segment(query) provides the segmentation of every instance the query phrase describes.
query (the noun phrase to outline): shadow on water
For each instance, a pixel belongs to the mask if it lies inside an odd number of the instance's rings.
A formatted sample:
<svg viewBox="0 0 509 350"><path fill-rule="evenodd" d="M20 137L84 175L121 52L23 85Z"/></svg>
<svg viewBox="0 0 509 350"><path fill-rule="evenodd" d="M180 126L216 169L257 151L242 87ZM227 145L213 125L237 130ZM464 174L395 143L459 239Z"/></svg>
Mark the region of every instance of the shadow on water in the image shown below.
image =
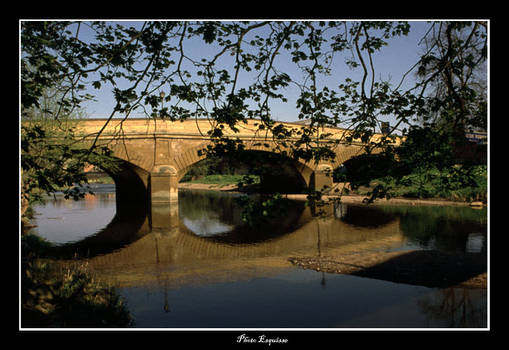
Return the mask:
<svg viewBox="0 0 509 350"><path fill-rule="evenodd" d="M95 234L76 242L67 243L53 246L49 251L49 255L54 258L65 259L73 258L77 259L82 258L89 258L94 256L107 254L126 246L136 241L151 232L147 207L141 206L131 206L118 209L110 223L105 227Z"/></svg>
<svg viewBox="0 0 509 350"><path fill-rule="evenodd" d="M487 271L487 262L486 255L473 253L455 253L439 251L421 250L407 252L375 265L361 269L351 274L358 276L372 278L394 282L431 287L445 288L455 286L460 284Z"/></svg>

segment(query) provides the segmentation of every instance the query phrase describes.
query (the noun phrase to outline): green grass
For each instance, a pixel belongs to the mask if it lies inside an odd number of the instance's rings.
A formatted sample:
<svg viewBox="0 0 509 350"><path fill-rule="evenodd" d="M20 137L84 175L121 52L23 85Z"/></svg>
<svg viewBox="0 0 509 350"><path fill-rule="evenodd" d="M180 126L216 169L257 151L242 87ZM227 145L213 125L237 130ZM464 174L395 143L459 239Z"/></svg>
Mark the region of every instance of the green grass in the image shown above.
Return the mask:
<svg viewBox="0 0 509 350"><path fill-rule="evenodd" d="M87 176L88 180L88 183L93 184L91 183L106 184L114 184L114 181L110 176L106 175L100 176L102 175L97 176L93 175L94 176Z"/></svg>
<svg viewBox="0 0 509 350"><path fill-rule="evenodd" d="M251 183L259 183L260 181L259 177L255 175L208 175L201 178L189 182L187 183L206 184L229 185L233 184L237 184L240 182L246 183L247 180L252 181Z"/></svg>

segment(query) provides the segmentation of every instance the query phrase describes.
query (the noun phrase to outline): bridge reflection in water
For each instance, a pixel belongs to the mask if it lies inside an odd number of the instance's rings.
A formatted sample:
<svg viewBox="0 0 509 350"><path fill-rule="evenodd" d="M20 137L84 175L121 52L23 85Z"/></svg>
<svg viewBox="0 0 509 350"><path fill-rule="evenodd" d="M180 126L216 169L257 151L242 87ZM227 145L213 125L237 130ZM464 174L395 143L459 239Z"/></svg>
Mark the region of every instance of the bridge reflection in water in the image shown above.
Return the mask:
<svg viewBox="0 0 509 350"><path fill-rule="evenodd" d="M213 196L209 193L202 195L198 193L188 194L181 192L179 204L152 206L149 213L121 207L110 224L97 234L79 242L62 246L60 250L74 256L79 255L87 259L89 268L97 278L110 281L121 287L144 285L164 281L174 286L190 283L237 280L259 276L269 276L292 266L288 261L288 256L317 256L336 255L365 249L374 250L400 245L406 240L400 230L399 218L395 215L387 215L370 221L368 227L356 219L354 224L348 222L348 209L346 205L329 205L323 208L326 215L314 217L311 209L302 202L290 201L285 214L250 226L242 222L242 209L236 204L233 195L217 194Z"/></svg>

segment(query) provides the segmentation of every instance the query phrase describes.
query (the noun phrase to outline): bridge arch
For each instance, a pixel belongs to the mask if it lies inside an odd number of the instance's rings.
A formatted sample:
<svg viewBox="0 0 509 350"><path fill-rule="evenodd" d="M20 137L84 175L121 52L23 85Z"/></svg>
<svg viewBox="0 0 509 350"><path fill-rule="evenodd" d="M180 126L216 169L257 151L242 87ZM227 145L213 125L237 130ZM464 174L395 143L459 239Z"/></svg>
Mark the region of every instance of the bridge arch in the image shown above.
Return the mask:
<svg viewBox="0 0 509 350"><path fill-rule="evenodd" d="M139 209L148 208L150 201L149 191L150 187L150 172L128 161L111 155L112 165L105 167L100 164L90 163L93 165L98 167L107 173L113 180L115 184L115 193L117 212L123 213L131 208L132 208L132 203L137 203L136 207Z"/></svg>
<svg viewBox="0 0 509 350"><path fill-rule="evenodd" d="M333 166L335 168L349 160L355 157L366 153L364 147L352 146L344 146L337 152L336 153L336 157Z"/></svg>
<svg viewBox="0 0 509 350"><path fill-rule="evenodd" d="M314 176L313 176L316 171L321 171L325 167L332 167L329 165L323 165L313 166L310 162L305 163L301 161L297 161L276 152L274 152L259 144L245 143L245 152L255 152L258 154L266 153L270 157L273 155L284 157L282 159L289 161L283 165L281 164L267 164L270 166L286 166L286 175L292 175L288 172L293 172L296 176L292 179L295 184L299 183L303 189L313 186ZM181 154L174 158L174 163L178 181L180 181L182 178L193 166L207 157L206 152L202 151L208 146L211 145L211 142L205 142L201 144L190 148ZM249 163L249 159L246 159L245 163Z"/></svg>

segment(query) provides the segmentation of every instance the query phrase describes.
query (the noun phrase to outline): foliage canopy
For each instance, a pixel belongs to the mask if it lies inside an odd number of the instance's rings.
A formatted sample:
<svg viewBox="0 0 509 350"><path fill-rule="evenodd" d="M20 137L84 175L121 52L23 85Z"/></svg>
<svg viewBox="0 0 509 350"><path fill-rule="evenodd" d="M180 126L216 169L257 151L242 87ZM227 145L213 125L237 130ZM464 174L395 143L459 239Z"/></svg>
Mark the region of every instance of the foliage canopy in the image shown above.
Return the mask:
<svg viewBox="0 0 509 350"><path fill-rule="evenodd" d="M213 127L209 135L217 146L210 152L215 154L243 149L241 139L224 137L225 126L237 133L240 124L251 118L259 119L258 129L262 134L270 130L276 143L282 147L292 146L291 157L319 160L333 157L332 145L323 143L316 135L321 126L332 125L350 129L353 137L340 141L348 142L357 137L366 142L380 126L383 117L392 116L397 120L380 144L368 145L368 153L375 147L390 147L385 142L399 127L408 126L436 129L444 138L464 139L464 131L471 127L487 129L486 70L488 25L482 21L441 21L429 23L429 29L420 41L424 51L421 57L397 85L377 77L374 54L383 49L391 49L390 43L392 38L408 35L412 28L409 22L373 21L152 21L134 24L97 21L22 21L21 26L21 112L24 119L32 108L42 108L41 99L49 88L58 90L57 109L52 110L52 118L57 120L72 113L85 101L92 99L106 87L113 91L115 104L104 126L114 117L128 118L132 111L141 111L149 118L180 120L192 118L207 118ZM299 94L295 103L299 111L298 118L305 121L301 129L288 129L277 124L271 112L275 101L287 103L286 87L298 86ZM345 57L345 68L360 72L357 79L349 77L333 86L322 84L322 78L330 76L333 65L338 64L338 57ZM422 161L433 161L438 155L431 148ZM31 142L38 130L25 131L26 144ZM415 81L410 87L402 82L413 74ZM299 140L287 146L285 139L291 136ZM96 152L95 141L86 155ZM42 165L26 163L27 167L37 167ZM447 157L447 152L438 153ZM61 154L67 156L65 148Z"/></svg>

